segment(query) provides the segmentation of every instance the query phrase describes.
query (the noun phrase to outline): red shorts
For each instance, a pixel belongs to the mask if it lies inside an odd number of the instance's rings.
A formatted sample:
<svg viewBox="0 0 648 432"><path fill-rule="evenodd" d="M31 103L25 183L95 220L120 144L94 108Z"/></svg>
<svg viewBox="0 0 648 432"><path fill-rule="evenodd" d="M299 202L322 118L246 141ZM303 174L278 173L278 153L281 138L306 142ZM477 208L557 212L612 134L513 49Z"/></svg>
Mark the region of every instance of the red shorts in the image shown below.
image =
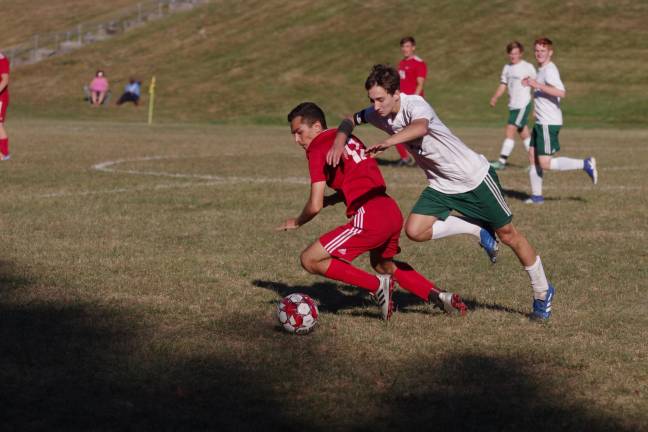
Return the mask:
<svg viewBox="0 0 648 432"><path fill-rule="evenodd" d="M352 261L358 256L369 251L377 251L382 258L388 259L394 257L399 251L399 240L403 222L403 216L396 202L390 196L382 195L371 199L358 209L355 215L349 219L348 223L338 227L320 237L319 241L330 255L348 261Z"/></svg>
<svg viewBox="0 0 648 432"><path fill-rule="evenodd" d="M9 104L9 98L3 94L4 95L0 95L0 123L4 123L6 115L7 108Z"/></svg>

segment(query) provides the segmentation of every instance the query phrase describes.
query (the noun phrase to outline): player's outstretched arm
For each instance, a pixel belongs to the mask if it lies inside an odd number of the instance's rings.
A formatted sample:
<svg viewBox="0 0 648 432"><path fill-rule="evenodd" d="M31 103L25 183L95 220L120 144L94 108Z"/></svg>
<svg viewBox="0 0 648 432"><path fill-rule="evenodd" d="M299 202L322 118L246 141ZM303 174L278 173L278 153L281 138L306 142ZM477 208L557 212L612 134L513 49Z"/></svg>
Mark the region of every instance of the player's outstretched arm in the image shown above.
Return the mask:
<svg viewBox="0 0 648 432"><path fill-rule="evenodd" d="M426 118L412 120L412 123L399 132L391 136L382 142L372 146L366 150L366 153L371 154L378 154L384 151L390 147L400 143L404 143L410 141L423 137L428 133L429 120Z"/></svg>
<svg viewBox="0 0 648 432"><path fill-rule="evenodd" d="M279 231L285 231L298 228L313 219L320 212L324 205L324 193L326 185L326 182L322 181L311 184L311 191L309 199L304 206L303 210L297 218L290 218L285 221L280 226L275 229Z"/></svg>

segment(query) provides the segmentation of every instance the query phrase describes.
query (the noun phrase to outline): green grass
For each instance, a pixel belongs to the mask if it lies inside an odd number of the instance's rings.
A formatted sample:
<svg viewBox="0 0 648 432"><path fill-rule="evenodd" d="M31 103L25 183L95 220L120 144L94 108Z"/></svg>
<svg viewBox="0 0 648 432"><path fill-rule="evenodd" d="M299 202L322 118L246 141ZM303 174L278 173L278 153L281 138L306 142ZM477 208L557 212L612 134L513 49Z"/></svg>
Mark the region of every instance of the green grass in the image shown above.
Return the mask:
<svg viewBox="0 0 648 432"><path fill-rule="evenodd" d="M400 291L395 298L399 309L390 323L380 322L378 309L358 290L307 274L299 266L298 253L320 234L344 221L342 208L325 209L314 221L294 232L276 233L273 228L298 212L307 197L308 185L290 180L307 176L303 151L293 144L287 127L242 127L169 124L150 128L134 123L14 119L8 124L14 158L0 167L4 190L0 198L0 429L124 430L220 430L391 430L408 428L450 430L639 430L648 428L646 256L647 222L645 130L565 129L561 134L564 156L596 155L601 166L600 183L594 188L582 172L546 174L546 205L528 208L520 200L529 190L520 143L513 153L512 164L500 177L515 215L514 221L538 250L557 293L552 321L543 326L527 321L532 296L527 277L510 249L502 250L498 264L491 266L475 242L467 237L417 244L402 238L403 258L443 287L458 291L471 302L472 311L464 320L446 317ZM273 305L283 294L302 291L317 299L322 313L318 330L307 337L295 337L278 330ZM425 184L420 170L382 167L391 192L406 214ZM497 155L502 129L459 128L455 131L471 146L490 157ZM126 159L108 173L92 169L97 162ZM365 127L359 135L371 143L381 135ZM356 262L366 269L366 257Z"/></svg>
<svg viewBox="0 0 648 432"><path fill-rule="evenodd" d="M590 127L644 127L648 122L648 76L643 58L648 50L647 3L628 0L613 2L573 2L521 0L513 5L508 1L410 1L405 5L381 0L368 3L353 1L314 2L299 0L288 2L251 0L244 2L214 1L189 13L180 14L73 53L34 65L16 69L12 77L12 112L34 117L133 120L131 110L113 108L96 113L81 101L81 89L99 67L106 70L116 98L131 74L148 82L153 74L157 76L157 119L167 122L262 123L282 124L286 112L303 99L315 100L333 116L358 110L367 102L363 83L373 63L399 61L398 41L404 34L416 35L419 53L429 64L426 96L445 120L458 125L498 126L507 107L503 100L497 109L489 109L488 102L497 85L506 56L503 49L511 39L520 39L527 48L526 60L533 61L531 43L538 35L549 35L556 43L555 59L568 90L563 105L568 125ZM142 109L138 121L146 117Z"/></svg>

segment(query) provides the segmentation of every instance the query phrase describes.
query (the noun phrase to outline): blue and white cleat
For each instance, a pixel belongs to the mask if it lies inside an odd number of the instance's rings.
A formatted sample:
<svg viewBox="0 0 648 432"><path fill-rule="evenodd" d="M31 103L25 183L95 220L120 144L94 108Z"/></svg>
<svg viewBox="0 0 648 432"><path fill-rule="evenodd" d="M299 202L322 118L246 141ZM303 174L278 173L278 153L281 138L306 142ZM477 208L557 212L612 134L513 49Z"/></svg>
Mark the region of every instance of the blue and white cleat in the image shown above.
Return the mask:
<svg viewBox="0 0 648 432"><path fill-rule="evenodd" d="M554 287L549 283L548 289L544 300L534 299L533 302L533 312L530 318L534 320L544 321L549 319L551 315L552 303L555 292Z"/></svg>
<svg viewBox="0 0 648 432"><path fill-rule="evenodd" d="M544 203L544 197L541 195L531 195L531 196L523 202L526 204L531 204L540 205Z"/></svg>
<svg viewBox="0 0 648 432"><path fill-rule="evenodd" d="M594 157L590 157L584 160L584 167L583 169L588 175L591 179L593 183L593 184L597 184L598 178L598 173L596 165L596 160Z"/></svg>
<svg viewBox="0 0 648 432"><path fill-rule="evenodd" d="M480 233L480 246L484 249L492 263L496 263L498 250L499 248L498 243L492 230L483 228L481 228Z"/></svg>

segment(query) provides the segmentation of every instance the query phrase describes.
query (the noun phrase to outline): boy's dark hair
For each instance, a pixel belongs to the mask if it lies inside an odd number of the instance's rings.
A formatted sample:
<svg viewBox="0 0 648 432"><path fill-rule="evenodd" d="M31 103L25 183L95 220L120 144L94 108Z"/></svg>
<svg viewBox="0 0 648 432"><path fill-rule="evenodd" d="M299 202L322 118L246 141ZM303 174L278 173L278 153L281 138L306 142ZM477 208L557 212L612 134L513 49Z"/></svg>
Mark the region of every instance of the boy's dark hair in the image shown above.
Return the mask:
<svg viewBox="0 0 648 432"><path fill-rule="evenodd" d="M535 46L536 45L540 45L549 47L551 50L553 47L553 43L549 38L545 37L539 37L541 38L537 38L534 42L534 48Z"/></svg>
<svg viewBox="0 0 648 432"><path fill-rule="evenodd" d="M371 72L367 78L365 84L366 91L377 85L384 88L388 94L393 95L400 87L400 78L398 73L392 66L381 64L375 64L373 67Z"/></svg>
<svg viewBox="0 0 648 432"><path fill-rule="evenodd" d="M320 123L324 129L327 129L327 126L324 112L318 105L312 102L304 102L301 103L291 110L287 117L288 122L292 122L294 118L298 117L302 117L302 121L303 121L311 127L316 121Z"/></svg>
<svg viewBox="0 0 648 432"><path fill-rule="evenodd" d="M408 42L415 46L416 44L415 40L413 36L405 36L407 37L403 37L400 41L400 46L402 46L406 43Z"/></svg>
<svg viewBox="0 0 648 432"><path fill-rule="evenodd" d="M506 47L506 51L509 55L513 49L518 48L520 52L520 53L524 52L524 48L522 44L520 42L516 41L511 41Z"/></svg>

